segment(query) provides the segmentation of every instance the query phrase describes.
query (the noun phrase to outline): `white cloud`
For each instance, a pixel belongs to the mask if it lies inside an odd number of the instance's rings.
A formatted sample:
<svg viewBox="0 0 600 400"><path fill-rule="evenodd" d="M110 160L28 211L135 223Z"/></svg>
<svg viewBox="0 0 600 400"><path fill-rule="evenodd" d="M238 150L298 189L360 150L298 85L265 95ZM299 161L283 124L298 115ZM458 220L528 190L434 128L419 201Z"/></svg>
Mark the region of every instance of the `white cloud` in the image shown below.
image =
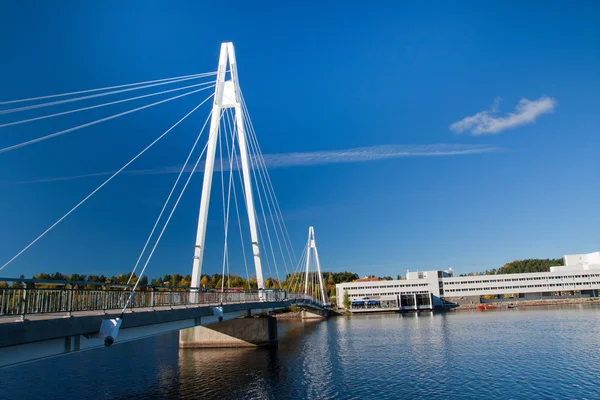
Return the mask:
<svg viewBox="0 0 600 400"><path fill-rule="evenodd" d="M558 104L555 98L544 96L536 100L521 99L517 105L515 111L505 116L495 116L498 112L500 98L496 98L493 105L490 110L482 111L472 116L467 117L450 125L451 130L458 133L469 131L474 135L489 134L497 134L507 129L510 129L518 126L535 122L536 119L543 114L552 113Z"/></svg>
<svg viewBox="0 0 600 400"><path fill-rule="evenodd" d="M312 166L316 165L363 162L406 157L431 157L467 155L498 152L501 148L480 144L472 144L468 145L458 144L435 144L431 145L385 145L326 151L279 153L267 154L263 156L268 169L279 168ZM72 180L77 179L110 175L115 172L107 171L81 175L57 177L51 177L11 183L37 183ZM179 173L182 165L152 169L123 171L122 174L136 174L140 175L153 174L164 174ZM215 170L220 170L220 161L218 158L215 162ZM222 163L226 169L229 163L225 158ZM198 169L203 171L204 165L202 161ZM187 171L191 172L191 165Z"/></svg>

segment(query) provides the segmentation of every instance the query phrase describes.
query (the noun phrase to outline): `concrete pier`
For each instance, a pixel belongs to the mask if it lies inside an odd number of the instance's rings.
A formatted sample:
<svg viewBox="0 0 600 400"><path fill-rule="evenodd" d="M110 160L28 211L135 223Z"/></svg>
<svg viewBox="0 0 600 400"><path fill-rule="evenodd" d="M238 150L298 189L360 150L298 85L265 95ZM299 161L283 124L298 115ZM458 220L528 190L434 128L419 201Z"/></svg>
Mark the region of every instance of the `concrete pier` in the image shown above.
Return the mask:
<svg viewBox="0 0 600 400"><path fill-rule="evenodd" d="M309 311L305 310L301 310L301 319L327 319L328 315L328 314L327 310L313 310Z"/></svg>
<svg viewBox="0 0 600 400"><path fill-rule="evenodd" d="M250 317L238 318L209 325L210 326L198 326L180 331L180 335L179 348L233 348L267 346L276 346L278 338L277 335L277 320L269 316L261 315L256 317Z"/></svg>

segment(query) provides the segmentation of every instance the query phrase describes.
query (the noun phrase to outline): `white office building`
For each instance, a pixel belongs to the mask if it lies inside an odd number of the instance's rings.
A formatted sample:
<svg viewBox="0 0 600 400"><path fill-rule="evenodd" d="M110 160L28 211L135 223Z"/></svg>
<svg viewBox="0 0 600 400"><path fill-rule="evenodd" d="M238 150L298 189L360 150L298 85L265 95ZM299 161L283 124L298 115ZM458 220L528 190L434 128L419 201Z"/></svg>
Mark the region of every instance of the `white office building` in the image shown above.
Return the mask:
<svg viewBox="0 0 600 400"><path fill-rule="evenodd" d="M564 256L564 266L552 266L550 272L453 277L453 270L445 271L440 270L408 272L406 280L356 282L336 284L336 293L339 308L343 307L344 294L347 290L352 306L351 311L374 311L378 309L414 310L430 309L442 306L446 300L459 303L463 300L473 301L481 296L492 295L511 295L528 298L541 298L569 292L576 292L585 296L597 297L600 289L600 252L569 255Z"/></svg>

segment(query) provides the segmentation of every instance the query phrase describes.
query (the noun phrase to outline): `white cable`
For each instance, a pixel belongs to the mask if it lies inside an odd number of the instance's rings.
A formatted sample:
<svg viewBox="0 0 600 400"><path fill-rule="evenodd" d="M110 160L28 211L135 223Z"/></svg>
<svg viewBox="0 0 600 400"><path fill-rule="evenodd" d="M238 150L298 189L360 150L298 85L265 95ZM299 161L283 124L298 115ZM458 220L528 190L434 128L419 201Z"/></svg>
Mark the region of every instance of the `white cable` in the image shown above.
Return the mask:
<svg viewBox="0 0 600 400"><path fill-rule="evenodd" d="M225 206L225 194L224 173L223 166L222 147L222 143L221 134L218 134L218 139L220 170L221 182L222 200L222 204L224 224L224 243L223 252L222 271L221 286L221 290L223 293L225 282L225 266L227 254L227 222ZM220 123L222 122L225 110L221 110Z"/></svg>
<svg viewBox="0 0 600 400"><path fill-rule="evenodd" d="M303 276L304 262L306 258L307 254L306 250L307 250L309 244L307 240L299 260L294 271L294 278L292 282L292 291L300 290L299 285L304 281Z"/></svg>
<svg viewBox="0 0 600 400"><path fill-rule="evenodd" d="M262 243L265 247L265 243L263 239L262 232L259 226L257 213L255 208L254 215L255 213L255 219L257 227L257 232L259 236L259 243ZM239 164L239 159L238 161L236 157L236 165L240 181L243 182L242 169ZM246 206L247 204L247 194L242 183L242 191ZM269 262L268 257L265 257L265 261L267 265L270 274L272 279L272 273ZM236 124L234 120L234 128L237 132ZM247 206L246 208L249 213ZM251 161L251 157L250 158Z"/></svg>
<svg viewBox="0 0 600 400"><path fill-rule="evenodd" d="M107 106L140 99L164 94L172 92L177 91L188 89L200 86L203 86L215 83L215 81L208 82L192 85L187 86L144 95L97 105L66 111L43 116L31 118L23 120L0 124L0 128L2 128L16 125L60 116Z"/></svg>
<svg viewBox="0 0 600 400"><path fill-rule="evenodd" d="M290 241L287 229L282 227L282 215L280 218L281 210L277 211L278 203L272 187L272 182L269 186L270 179L267 168L261 153L259 147L255 132L249 121L249 116L245 107L242 107L245 112L244 119L249 126L248 132L249 146L255 145L253 151L255 156L259 176L265 195L265 199L270 216L273 222L273 229L284 265L287 274L289 274L286 259L283 253L283 249L279 235L280 229L283 236L283 240L290 260L290 265L294 265L295 262L291 255L288 243ZM273 217L273 212L271 208L271 202L275 211L276 218ZM273 247L271 241L271 250L273 253ZM267 225L267 233L269 232ZM278 269L275 270L278 274ZM277 228L278 224L279 230Z"/></svg>
<svg viewBox="0 0 600 400"><path fill-rule="evenodd" d="M254 142L257 142L255 134L253 138L253 134L248 127L249 137L248 143L254 155L255 155L259 179L263 190L265 193L265 200L270 217L273 224L273 229L283 262L286 273L287 275L289 272L286 260L276 224L277 222L273 215L273 212L270 204L273 203L273 209L276 208L270 192L266 183L266 177L263 179L263 175L267 174L261 164L262 156L257 146ZM244 118L246 125L248 121Z"/></svg>
<svg viewBox="0 0 600 400"><path fill-rule="evenodd" d="M289 289L291 291L295 291L296 285L297 279L298 281L297 275L300 271L299 272L299 267L301 263L301 261L303 257L304 251L303 251L301 255L301 259L299 264L295 266L294 270L290 278Z"/></svg>
<svg viewBox="0 0 600 400"><path fill-rule="evenodd" d="M264 239L264 236L262 232L262 228L260 222L258 222L258 215L257 218L257 226L258 234L260 239L260 243L263 243L263 248L265 249L267 248L267 244ZM273 275L270 263L269 258L267 255L264 259L267 266L267 268L269 272L269 277L270 279L274 279L274 275ZM256 211L254 215L257 215Z"/></svg>
<svg viewBox="0 0 600 400"><path fill-rule="evenodd" d="M234 189L234 199L236 207L236 211L238 222L242 252L248 286L250 290L250 277L247 259L244 242L243 232L241 222L241 218L239 210L239 204L237 198L237 193ZM239 161L237 157L237 152L236 152L232 141L233 158L238 165ZM241 181L240 183L242 192L244 191ZM246 196L242 195L243 199Z"/></svg>
<svg viewBox="0 0 600 400"><path fill-rule="evenodd" d="M306 251L302 253L301 261L299 264L297 276L298 277L297 282L297 291L302 293L303 289L304 283L306 279L307 274L306 276L305 266L306 258L308 254ZM306 246L305 249L307 248Z"/></svg>
<svg viewBox="0 0 600 400"><path fill-rule="evenodd" d="M276 211L277 222L280 230L284 238L284 242L288 255L292 261L292 266L296 259L296 257L287 228L274 188L265 162L260 149L253 126L251 130L250 140L254 143L257 148L257 153L259 157L260 164L262 164L262 169L267 181L267 186L270 198L274 204L274 208ZM291 253L289 252L291 247Z"/></svg>
<svg viewBox="0 0 600 400"><path fill-rule="evenodd" d="M41 234L6 263L0 267L0 271L12 262L24 252L28 249L51 230L79 207L115 177L149 149L183 121L194 111L192 110L167 130L129 161L113 174L70 210ZM209 98L213 96L212 94Z"/></svg>
<svg viewBox="0 0 600 400"><path fill-rule="evenodd" d="M266 218L265 209L263 205L262 198L259 189L258 180L256 174L256 168L254 167L255 161L253 156L251 152L252 150L247 141L247 151L249 155L250 168L250 172L254 179L256 186L256 192L259 202L260 210L264 221L266 234L268 241L269 247L273 260L274 266L278 280L280 281L279 274L273 248L267 221ZM264 257L271 276L270 278L273 278L269 260L268 257ZM266 248L267 246L267 242L265 242L259 223L259 235Z"/></svg>
<svg viewBox="0 0 600 400"><path fill-rule="evenodd" d="M233 179L233 173L230 167L229 170L229 175L228 186L227 201L226 210L224 209L225 238L223 266L223 275L225 271L225 265L227 268L228 288L230 286L231 279L230 274L230 263L228 249L228 235L229 219L231 200L231 194ZM229 153L229 147L227 144L227 151L228 159L231 165L231 160L233 155ZM227 129L225 124L225 120L223 120L224 130L226 141L228 136ZM221 148L221 158L220 162L223 178L222 149ZM219 144L222 148L222 143L221 138L219 138ZM224 189L224 182L222 179L222 185ZM224 193L223 189L223 198L225 198Z"/></svg>
<svg viewBox="0 0 600 400"><path fill-rule="evenodd" d="M248 289L250 289L250 278L243 236L243 232L242 228L236 189L235 188L235 183L234 181L233 189L234 201L238 223L242 252L243 259L245 268ZM233 164L234 158L239 166L235 149L234 140L235 133L231 126L231 113L229 109L226 111L227 117L227 122L232 136L231 139L231 152L232 156L229 162L229 166L230 174L233 175ZM227 134L225 137L227 149L228 154L229 152L229 142ZM243 184L241 181L240 183L243 192Z"/></svg>
<svg viewBox="0 0 600 400"><path fill-rule="evenodd" d="M287 253L292 265L296 262L296 257L286 224L275 193L274 190L271 179L266 169L266 165L259 148L258 153L260 154L261 162L263 165L264 173L266 177L269 196L273 204L273 208L275 209L276 221L283 238L284 243ZM254 142L256 139L254 136Z"/></svg>
<svg viewBox="0 0 600 400"><path fill-rule="evenodd" d="M164 225L143 267L139 277L131 291L130 295L121 312L122 315L127 308L141 280L146 268L148 265L169 223L172 216L178 205L180 200L184 193L194 173L197 168L199 163L207 148L208 141L205 146L197 160L184 185Z"/></svg>
<svg viewBox="0 0 600 400"><path fill-rule="evenodd" d="M214 87L215 86L208 87L199 89L166 99L117 114L97 120L81 125L61 131L38 138L0 149L0 153L11 151L23 147L42 141L46 140L77 130L103 122L138 111L160 104L170 101Z"/></svg>
<svg viewBox="0 0 600 400"><path fill-rule="evenodd" d="M270 211L270 205L267 202L267 209L264 207L258 181L260 180L262 187L265 192L265 202L266 200L266 193L258 165L256 165L257 161L256 157L253 153L253 149L248 139L247 141L248 153L251 166L251 173L254 179L256 186L256 191L260 206L262 216L263 216L264 225L269 247L273 261L273 263L276 273L276 277L279 281L279 285L281 286L281 282L277 265L274 249L271 238L269 227L266 216L266 211L270 212L272 221L274 220ZM267 263L271 274L270 263ZM267 262L269 257L264 257ZM247 132L250 130L244 128ZM265 248L267 243L265 241ZM258 179L257 176L257 170L258 172Z"/></svg>
<svg viewBox="0 0 600 400"><path fill-rule="evenodd" d="M136 262L131 274L127 282L128 285L130 283L134 273L135 273L139 264L156 229L170 200L189 161L193 153L209 119L212 114L212 110L208 116L203 125L182 167L168 196L150 233ZM190 114L197 110L200 107L207 101L215 95L211 95L192 110Z"/></svg>
<svg viewBox="0 0 600 400"><path fill-rule="evenodd" d="M290 251L290 247L293 255L292 262L292 266L296 259L296 257L289 233L277 198L264 158L260 149L260 146L256 137L256 133L253 126L242 92L240 90L240 96L242 105L242 109L249 123L250 127L251 138L253 138L256 144L261 160L262 165L266 173L267 180L275 202L276 208L278 212L278 222L284 236L286 247L288 254Z"/></svg>
<svg viewBox="0 0 600 400"><path fill-rule="evenodd" d="M271 253L273 264L280 287L281 285L281 281L278 268L273 242L271 238L270 226L267 220L266 213L268 211L270 215L270 219L274 222L274 219L270 210L270 206L266 198L266 192L265 195L265 203L267 204L267 208L264 207L260 190L256 176L257 167L253 167L253 173L254 177L257 187L257 197L259 198L259 202L261 206L261 213L263 217L265 233L267 237L268 247ZM263 191L265 190L262 180L261 178L261 183ZM287 264L286 266L286 272L287 270ZM260 179L260 172L259 177ZM265 245L266 248L266 242Z"/></svg>
<svg viewBox="0 0 600 400"><path fill-rule="evenodd" d="M232 190L235 191L234 183L233 178L234 175L231 167L233 154L234 153L230 153L228 142L228 135L225 135L225 140L227 144L227 150L229 165L229 180L228 184L227 205L226 223L225 242L228 248L228 229L230 218L231 194ZM227 251L227 257L226 262L228 278L228 287L232 287L230 285L231 280L230 261L229 253ZM233 135L233 131L230 129L231 134ZM225 127L225 121L223 121L224 125Z"/></svg>
<svg viewBox="0 0 600 400"><path fill-rule="evenodd" d="M51 106L84 100L116 94L136 90L148 88L162 85L166 85L204 77L205 76L194 76L190 77L174 80L135 87L131 88L85 96L38 104L3 110L0 110L0 114L6 114L24 111Z"/></svg>
<svg viewBox="0 0 600 400"><path fill-rule="evenodd" d="M315 289L317 277L315 272L313 272L312 281L312 289L311 293L314 298L316 296ZM312 266L314 266L310 269L314 271L317 269L314 267L315 263L314 258L312 261Z"/></svg>
<svg viewBox="0 0 600 400"><path fill-rule="evenodd" d="M311 265L309 270L312 271L312 277L311 281L312 285L311 292L312 296L315 297L315 289L316 281L317 277L315 272L313 272L317 269L313 266L315 266L315 262L314 258L315 257L311 258Z"/></svg>
<svg viewBox="0 0 600 400"><path fill-rule="evenodd" d="M59 97L63 97L72 95L88 93L105 90L110 90L125 87L148 84L151 83L176 80L193 77L215 76L218 72L209 72L207 73L195 74L183 76L148 81L114 86L101 88L78 91L74 92L50 95L43 96L31 98L22 99L7 101L0 102L0 105L12 104L16 103L40 100L51 98Z"/></svg>

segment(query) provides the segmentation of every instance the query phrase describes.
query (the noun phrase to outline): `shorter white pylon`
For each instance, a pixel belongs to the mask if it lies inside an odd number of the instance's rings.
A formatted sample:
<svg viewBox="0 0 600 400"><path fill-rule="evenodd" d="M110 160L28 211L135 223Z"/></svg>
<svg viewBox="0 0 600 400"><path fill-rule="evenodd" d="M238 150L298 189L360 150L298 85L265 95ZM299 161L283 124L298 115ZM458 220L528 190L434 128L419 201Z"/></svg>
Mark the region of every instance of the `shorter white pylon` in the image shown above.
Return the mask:
<svg viewBox="0 0 600 400"><path fill-rule="evenodd" d="M317 270L322 301L326 304L325 286L324 288L323 280L318 252L315 239L314 228L310 225L308 235L307 252L306 263L305 284L304 293L308 295L308 280L310 263L311 253L314 249L314 254Z"/></svg>

